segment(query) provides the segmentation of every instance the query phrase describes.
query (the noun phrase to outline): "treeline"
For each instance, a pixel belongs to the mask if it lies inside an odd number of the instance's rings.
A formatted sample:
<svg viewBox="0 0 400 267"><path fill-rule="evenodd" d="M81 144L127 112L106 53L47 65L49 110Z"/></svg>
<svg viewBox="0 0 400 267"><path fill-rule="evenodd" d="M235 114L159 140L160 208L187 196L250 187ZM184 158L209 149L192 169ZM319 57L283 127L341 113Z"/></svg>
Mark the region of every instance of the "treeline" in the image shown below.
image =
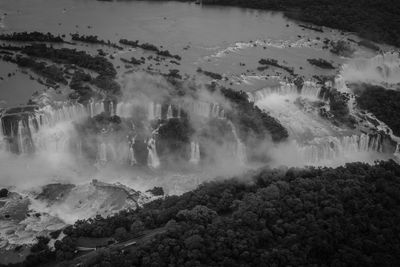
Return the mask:
<svg viewBox="0 0 400 267"><path fill-rule="evenodd" d="M75 34L70 34L73 41L78 41L91 44L97 44L109 46L120 50L124 49L120 46L116 44L111 42L110 40L106 41L97 38L99 37L95 35L80 35L77 33L73 33Z"/></svg>
<svg viewBox="0 0 400 267"><path fill-rule="evenodd" d="M393 0L378 0L374 1L368 0L359 0L355 1L341 0L239 0L201 0L204 5L221 5L270 10L283 11L288 17L317 25L340 29L345 31L354 32L365 38L370 39L379 43L383 42L400 47L400 21L397 16L400 14L400 2ZM194 0L182 0L181 1L191 2ZM149 0L152 1L166 1L164 0ZM319 28L312 27L314 30Z"/></svg>
<svg viewBox="0 0 400 267"><path fill-rule="evenodd" d="M99 237L131 238L147 230L164 227L166 231L160 233L146 242L139 242L136 246L123 250L109 248L85 261L85 257L81 257L83 266L312 266L400 266L400 166L393 161L378 162L373 166L361 163L353 163L337 168L308 168L272 169L266 168L248 175L251 177L202 184L197 189L179 196L170 196L153 201L134 211L125 211L107 218L98 217L83 221L78 221L75 225L64 230L66 237L55 243L56 251L48 254L47 249L41 246L43 255L58 261L72 259L77 238L84 236ZM36 253L27 259L25 266L33 262L38 266L38 261L34 261Z"/></svg>
<svg viewBox="0 0 400 267"><path fill-rule="evenodd" d="M74 64L80 67L92 70L104 76L115 77L117 73L112 63L105 58L100 56L94 56L90 55L84 51L79 51L75 49L63 48L58 49L53 47L42 44L33 44L35 45L26 46L22 48L21 52L29 56L48 59L56 63L63 64Z"/></svg>
<svg viewBox="0 0 400 267"><path fill-rule="evenodd" d="M400 135L400 122L399 118L400 114L400 108L399 104L400 98L400 92L395 90L388 90L382 87L372 85L364 84L356 86L355 91L357 96L356 99L357 103L361 109L364 109L372 113L380 120L388 125L392 129L394 134L398 136Z"/></svg>
<svg viewBox="0 0 400 267"><path fill-rule="evenodd" d="M286 15L292 18L322 26L326 26L356 33L365 38L378 42L383 42L400 47L400 20L397 18L400 13L400 2L391 0L377 0L375 1L365 0L352 1L344 0L246 0L203 0L202 4L208 4L238 6L252 8L284 11Z"/></svg>
<svg viewBox="0 0 400 267"><path fill-rule="evenodd" d="M177 60L181 60L181 58L179 55L175 55L171 54L168 50L162 50L160 49L156 46L152 44L148 43L144 43L140 44L138 40L134 41L132 41L125 39L121 39L119 42L119 43L136 48L140 48L144 50L155 52L157 55L165 57L173 58Z"/></svg>
<svg viewBox="0 0 400 267"><path fill-rule="evenodd" d="M8 41L21 42L44 42L59 43L63 43L64 41L62 37L58 35L56 36L50 33L44 33L35 31L33 32L16 32L8 34L0 34L0 40Z"/></svg>
<svg viewBox="0 0 400 267"><path fill-rule="evenodd" d="M223 87L221 90L222 95L232 102L233 107L231 113L226 114L227 117L233 121L235 125L238 125L241 138L246 141L251 141L246 139L254 137L254 140L264 140L267 133L271 135L273 141L278 142L284 140L289 136L287 131L278 120L263 112L253 103L248 101L248 97L246 93L242 91L237 91Z"/></svg>

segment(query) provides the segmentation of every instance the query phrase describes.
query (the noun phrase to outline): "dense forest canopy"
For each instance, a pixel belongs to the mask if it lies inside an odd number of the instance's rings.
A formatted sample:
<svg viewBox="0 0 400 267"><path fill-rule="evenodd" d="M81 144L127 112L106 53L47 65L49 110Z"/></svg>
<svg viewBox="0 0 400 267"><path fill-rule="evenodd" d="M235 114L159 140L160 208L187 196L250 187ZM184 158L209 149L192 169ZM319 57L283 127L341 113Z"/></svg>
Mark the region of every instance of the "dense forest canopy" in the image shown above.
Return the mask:
<svg viewBox="0 0 400 267"><path fill-rule="evenodd" d="M400 22L399 18L400 10L400 1L394 0L357 0L353 1L345 0L202 0L202 4L226 5L260 9L275 10L284 11L288 17L322 26L326 26L356 33L365 38L378 42L383 42L400 47Z"/></svg>
<svg viewBox="0 0 400 267"><path fill-rule="evenodd" d="M64 261L65 266L70 266L79 237L113 237L117 240L127 240L146 231L162 231L146 241L124 250L111 248L103 249L87 258L83 257L79 259L84 266L308 266L400 266L400 166L393 161L377 162L374 166L361 163L352 163L336 168L298 168L264 169L250 173L245 177L235 178L203 184L195 190L179 196L169 196L154 201L135 211L125 211L107 218L98 217L84 221L79 221L64 230L66 237L55 243L56 251L52 252L44 245L49 241L43 238L38 239L37 252L29 257L24 266L36 266L47 261L52 263Z"/></svg>

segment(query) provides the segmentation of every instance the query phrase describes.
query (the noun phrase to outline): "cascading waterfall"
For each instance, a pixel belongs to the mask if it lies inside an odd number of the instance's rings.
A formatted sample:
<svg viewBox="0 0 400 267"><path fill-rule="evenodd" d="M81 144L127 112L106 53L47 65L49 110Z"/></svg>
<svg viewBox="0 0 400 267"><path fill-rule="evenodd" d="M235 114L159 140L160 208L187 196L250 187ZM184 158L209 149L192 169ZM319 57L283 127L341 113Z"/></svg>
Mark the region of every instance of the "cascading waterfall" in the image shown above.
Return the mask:
<svg viewBox="0 0 400 267"><path fill-rule="evenodd" d="M133 112L134 108L134 104L133 103L129 103L121 102L116 104L116 111L115 115L116 115L122 118L128 118L132 117Z"/></svg>
<svg viewBox="0 0 400 267"><path fill-rule="evenodd" d="M150 102L148 106L148 119L149 121L153 121L155 119L154 108L154 103L152 102Z"/></svg>
<svg viewBox="0 0 400 267"><path fill-rule="evenodd" d="M109 107L110 109L110 116L114 116L115 114L114 105L113 101L110 101Z"/></svg>
<svg viewBox="0 0 400 267"><path fill-rule="evenodd" d="M311 81L305 81L301 90L301 96L309 97L310 98L319 99L320 94L321 90L322 87L315 82Z"/></svg>
<svg viewBox="0 0 400 267"><path fill-rule="evenodd" d="M23 122L22 120L19 120L18 125L18 135L17 133L18 143L19 153L21 154L25 154L27 151L26 144L25 139L26 141L26 133Z"/></svg>
<svg viewBox="0 0 400 267"><path fill-rule="evenodd" d="M364 133L360 135L344 136L339 138L330 136L322 138L315 138L306 145L298 146L298 151L299 157L303 158L307 164L319 164L345 157L347 155L355 153L372 152L377 152L381 153L383 148L382 143L382 135L371 136Z"/></svg>
<svg viewBox="0 0 400 267"><path fill-rule="evenodd" d="M135 141L136 143L135 137L133 137L130 142L129 153L129 157L130 165L132 166L136 164L137 162L135 155L134 149Z"/></svg>
<svg viewBox="0 0 400 267"><path fill-rule="evenodd" d="M162 108L161 104L157 103L155 106L155 119L162 119Z"/></svg>
<svg viewBox="0 0 400 267"><path fill-rule="evenodd" d="M308 98L315 100L319 99L320 92L322 87L313 81L305 81L300 91L299 91L297 87L294 83L290 83L281 81L279 86L274 86L265 88L252 93L247 93L249 101L256 102L266 98L273 94L286 96L287 95L300 96Z"/></svg>
<svg viewBox="0 0 400 267"><path fill-rule="evenodd" d="M190 162L194 164L198 164L200 161L200 147L198 142L192 141L191 144L191 153Z"/></svg>
<svg viewBox="0 0 400 267"><path fill-rule="evenodd" d="M148 152L148 166L152 168L158 168L160 165L160 161L157 153L156 146L156 142L154 138L152 138L154 137L150 138L147 144Z"/></svg>
<svg viewBox="0 0 400 267"><path fill-rule="evenodd" d="M246 152L246 148L244 144L240 139L238 135L235 127L233 123L229 120L227 121L230 126L232 130L232 133L236 141L236 149L235 153L237 158L241 164L242 164L246 163L247 159Z"/></svg>
<svg viewBox="0 0 400 267"><path fill-rule="evenodd" d="M105 164L107 161L107 145L103 142L102 141L99 145L98 153L100 154L98 156L100 163Z"/></svg>
<svg viewBox="0 0 400 267"><path fill-rule="evenodd" d="M177 118L180 119L181 117L181 106L179 103L177 111Z"/></svg>
<svg viewBox="0 0 400 267"><path fill-rule="evenodd" d="M167 115L167 119L169 119L173 118L173 114L172 107L171 105L168 106Z"/></svg>
<svg viewBox="0 0 400 267"><path fill-rule="evenodd" d="M96 102L92 99L90 99L88 105L89 114L92 118L97 115L100 114L105 111L104 106L104 105L103 101L97 102Z"/></svg>
<svg viewBox="0 0 400 267"><path fill-rule="evenodd" d="M346 81L351 82L363 82L379 84L392 85L397 85L400 81L400 58L399 53L395 52L395 53L388 52L388 53L379 54L371 58L355 58L351 60L342 66L341 74Z"/></svg>

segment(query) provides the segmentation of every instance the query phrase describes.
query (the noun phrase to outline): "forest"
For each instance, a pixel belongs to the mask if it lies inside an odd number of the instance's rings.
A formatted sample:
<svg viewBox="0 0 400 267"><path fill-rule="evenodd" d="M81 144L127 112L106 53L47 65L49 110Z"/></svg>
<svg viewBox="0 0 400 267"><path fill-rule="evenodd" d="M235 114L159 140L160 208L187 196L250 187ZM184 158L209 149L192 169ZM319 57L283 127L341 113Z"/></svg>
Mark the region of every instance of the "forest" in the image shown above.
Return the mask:
<svg viewBox="0 0 400 267"><path fill-rule="evenodd" d="M78 239L82 237L112 237L119 241L127 240L146 232L156 231L161 228L165 230L127 249L102 248L90 257L80 257L81 265L86 266L354 266L400 266L400 166L393 161L382 161L372 165L361 163L350 163L338 168L287 168L271 169L266 167L239 177L205 183L194 190L179 196L167 196L151 202L136 210L127 210L106 218L98 217L78 222L64 229L65 237L55 243L55 252L47 247L48 239L39 237L34 253L28 257L22 266L38 266L45 264L64 263L59 266L71 266Z"/></svg>
<svg viewBox="0 0 400 267"><path fill-rule="evenodd" d="M372 113L380 120L387 124L393 131L396 136L400 135L400 120L399 122L400 108L399 104L400 98L400 92L395 90L389 90L382 87L372 85L364 84L362 85L353 85L355 91L357 95L356 101L360 108L368 111Z"/></svg>
<svg viewBox="0 0 400 267"><path fill-rule="evenodd" d="M400 1L392 0L359 0L355 1L343 0L250 0L202 0L202 3L208 5L217 5L236 6L249 8L282 11L290 18L295 19L320 26L325 26L351 32L355 32L364 38L372 40L379 43L383 42L391 45L400 46L400 20L398 19L400 12ZM153 1L165 1L163 0L150 0ZM192 0L180 0L183 1L194 1Z"/></svg>

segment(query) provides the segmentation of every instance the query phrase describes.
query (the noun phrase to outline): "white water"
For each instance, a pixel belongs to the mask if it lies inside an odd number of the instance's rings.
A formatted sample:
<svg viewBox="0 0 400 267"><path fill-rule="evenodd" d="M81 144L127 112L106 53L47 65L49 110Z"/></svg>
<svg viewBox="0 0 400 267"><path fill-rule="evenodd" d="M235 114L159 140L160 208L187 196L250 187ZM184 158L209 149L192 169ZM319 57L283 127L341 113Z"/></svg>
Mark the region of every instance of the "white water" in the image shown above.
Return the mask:
<svg viewBox="0 0 400 267"><path fill-rule="evenodd" d="M400 82L400 57L399 53L383 53L375 56L371 58L356 58L351 60L347 63L342 66L341 74L346 82L364 82L368 83L386 85L384 86L398 85Z"/></svg>
<svg viewBox="0 0 400 267"><path fill-rule="evenodd" d="M236 146L235 155L237 158L240 164L245 164L247 160L246 151L246 147L242 141L240 139L237 133L236 128L233 123L229 120L227 120L227 122L230 126L232 130L232 133L236 141Z"/></svg>
<svg viewBox="0 0 400 267"><path fill-rule="evenodd" d="M135 155L134 149L133 147L136 141L134 136L131 140L130 144L129 153L129 157L130 165L132 166L136 164L137 162Z"/></svg>
<svg viewBox="0 0 400 267"><path fill-rule="evenodd" d="M148 166L152 168L156 168L160 167L160 161L157 152L156 146L156 142L154 138L152 138L154 137L150 138L147 145L148 149Z"/></svg>
<svg viewBox="0 0 400 267"><path fill-rule="evenodd" d="M173 118L172 106L170 105L168 106L167 115L167 119L169 119Z"/></svg>
<svg viewBox="0 0 400 267"><path fill-rule="evenodd" d="M192 141L191 144L191 153L190 162L197 165L198 164L199 164L201 158L200 157L200 147L198 142Z"/></svg>

